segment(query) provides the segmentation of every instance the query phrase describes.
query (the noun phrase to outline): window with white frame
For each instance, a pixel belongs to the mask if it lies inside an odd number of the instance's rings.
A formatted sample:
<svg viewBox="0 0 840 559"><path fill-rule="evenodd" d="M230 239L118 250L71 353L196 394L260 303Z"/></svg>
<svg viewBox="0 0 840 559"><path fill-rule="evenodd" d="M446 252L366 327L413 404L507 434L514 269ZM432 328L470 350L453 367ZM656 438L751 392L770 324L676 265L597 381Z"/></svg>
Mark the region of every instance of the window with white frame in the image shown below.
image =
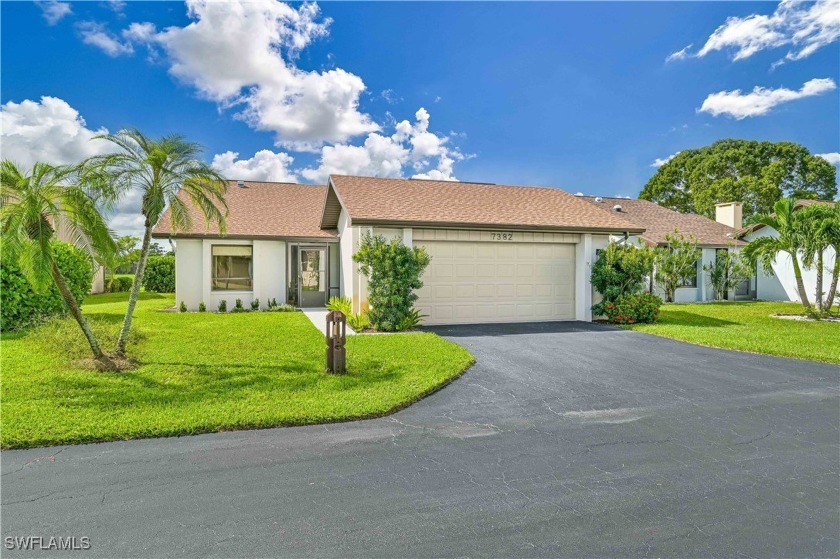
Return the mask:
<svg viewBox="0 0 840 559"><path fill-rule="evenodd" d="M253 284L253 273L252 246L246 245L215 245L211 246L212 254L212 272L211 289L215 291L251 291Z"/></svg>

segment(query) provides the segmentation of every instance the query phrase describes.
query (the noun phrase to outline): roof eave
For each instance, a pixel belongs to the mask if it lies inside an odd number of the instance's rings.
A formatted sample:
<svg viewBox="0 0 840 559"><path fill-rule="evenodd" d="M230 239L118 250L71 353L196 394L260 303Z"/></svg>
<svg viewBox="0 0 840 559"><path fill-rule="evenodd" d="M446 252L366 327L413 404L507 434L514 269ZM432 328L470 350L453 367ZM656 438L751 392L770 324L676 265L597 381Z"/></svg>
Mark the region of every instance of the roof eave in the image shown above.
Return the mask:
<svg viewBox="0 0 840 559"><path fill-rule="evenodd" d="M354 226L392 226L426 228L444 228L497 230L502 229L525 231L530 230L578 233L597 233L612 234L616 233L639 234L646 230L638 227L593 227L521 224L487 223L454 222L436 221L420 221L365 218L357 218L352 221Z"/></svg>

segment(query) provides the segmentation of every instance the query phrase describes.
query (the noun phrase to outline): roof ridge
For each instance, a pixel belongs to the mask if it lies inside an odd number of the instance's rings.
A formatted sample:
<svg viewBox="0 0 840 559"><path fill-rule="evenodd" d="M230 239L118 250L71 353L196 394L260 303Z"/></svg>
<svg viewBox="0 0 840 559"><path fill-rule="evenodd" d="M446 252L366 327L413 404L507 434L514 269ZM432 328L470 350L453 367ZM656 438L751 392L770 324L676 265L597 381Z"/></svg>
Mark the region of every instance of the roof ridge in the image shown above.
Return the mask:
<svg viewBox="0 0 840 559"><path fill-rule="evenodd" d="M336 177L367 179L390 181L423 182L432 182L440 184L467 184L508 188L520 188L539 189L555 191L559 191L569 196L580 198L562 187L556 186L532 185L523 185L505 184L485 182L452 180L451 181L436 179L420 179L400 177L379 177L360 175L351 175L331 174L329 178Z"/></svg>

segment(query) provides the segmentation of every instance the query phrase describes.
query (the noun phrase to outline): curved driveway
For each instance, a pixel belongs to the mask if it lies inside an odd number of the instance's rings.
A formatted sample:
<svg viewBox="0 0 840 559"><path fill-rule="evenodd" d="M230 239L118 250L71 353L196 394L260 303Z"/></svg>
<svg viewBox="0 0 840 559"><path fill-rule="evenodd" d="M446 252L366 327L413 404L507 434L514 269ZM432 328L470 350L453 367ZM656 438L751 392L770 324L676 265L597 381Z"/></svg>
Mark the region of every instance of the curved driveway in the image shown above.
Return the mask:
<svg viewBox="0 0 840 559"><path fill-rule="evenodd" d="M824 556L837 554L840 493L840 367L705 348L633 332L580 323L542 325L447 327L436 331L467 347L479 360L463 377L433 396L388 418L353 423L6 452L2 455L2 536L89 536L94 556L617 556Z"/></svg>

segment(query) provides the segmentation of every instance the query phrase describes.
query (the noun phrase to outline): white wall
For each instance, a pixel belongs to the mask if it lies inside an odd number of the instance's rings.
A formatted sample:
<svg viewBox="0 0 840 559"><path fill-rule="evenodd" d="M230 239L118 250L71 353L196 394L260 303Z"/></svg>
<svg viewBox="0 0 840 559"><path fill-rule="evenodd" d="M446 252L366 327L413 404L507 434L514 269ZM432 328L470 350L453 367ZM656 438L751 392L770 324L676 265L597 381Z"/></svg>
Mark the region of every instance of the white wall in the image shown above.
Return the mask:
<svg viewBox="0 0 840 559"><path fill-rule="evenodd" d="M286 243L282 241L265 240L197 239L178 239L176 246L176 304L184 302L189 310L197 310L200 302L204 302L208 311L216 311L221 300L226 300L228 312L233 309L236 299L240 299L247 308L254 298L259 298L261 307L265 307L269 299L274 298L280 303L285 303L287 286L286 275ZM253 289L249 291L211 291L212 264L211 249L214 244L253 246Z"/></svg>
<svg viewBox="0 0 840 559"><path fill-rule="evenodd" d="M785 253L780 253L772 264L773 275L766 275L760 266L757 278L756 295L757 299L770 300L801 302L795 278L791 256ZM816 298L816 284L817 274L816 269L805 269L800 257L799 261L806 292L812 305ZM835 257L834 249L828 249L824 253L823 291L827 293L830 286ZM769 227L763 227L757 231L749 233L746 237L748 241L764 236L778 237L778 232Z"/></svg>

